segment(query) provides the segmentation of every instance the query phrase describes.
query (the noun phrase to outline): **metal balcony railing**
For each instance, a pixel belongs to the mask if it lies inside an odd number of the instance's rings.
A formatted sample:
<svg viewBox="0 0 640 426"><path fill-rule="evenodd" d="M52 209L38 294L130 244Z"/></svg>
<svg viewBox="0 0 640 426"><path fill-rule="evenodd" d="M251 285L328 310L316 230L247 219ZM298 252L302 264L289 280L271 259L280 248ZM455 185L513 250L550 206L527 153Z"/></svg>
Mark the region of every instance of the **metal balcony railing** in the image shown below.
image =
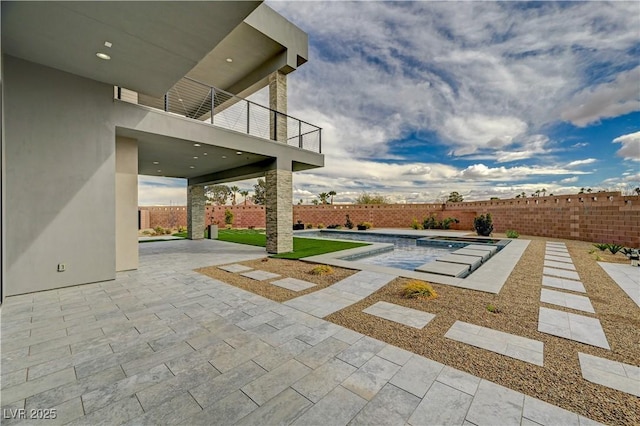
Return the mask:
<svg viewBox="0 0 640 426"><path fill-rule="evenodd" d="M137 103L199 121L209 123L213 125L265 139L282 142L292 146L311 151L321 153L321 128L316 126L224 91L189 78L185 77L178 82L163 98L155 98L142 94L138 94ZM118 89L115 96L119 99L123 99L122 90Z"/></svg>

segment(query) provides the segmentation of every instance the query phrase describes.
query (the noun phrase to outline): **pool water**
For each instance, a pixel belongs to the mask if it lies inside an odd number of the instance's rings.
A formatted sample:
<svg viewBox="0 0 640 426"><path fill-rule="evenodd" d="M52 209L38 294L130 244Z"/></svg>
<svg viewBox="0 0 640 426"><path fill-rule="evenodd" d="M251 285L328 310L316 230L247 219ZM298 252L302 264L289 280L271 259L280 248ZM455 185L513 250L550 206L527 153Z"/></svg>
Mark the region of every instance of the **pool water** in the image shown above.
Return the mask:
<svg viewBox="0 0 640 426"><path fill-rule="evenodd" d="M390 267L408 270L412 270L426 263L431 262L458 249L458 247L431 246L417 245L416 242L418 237L401 236L358 233L328 232L316 231L314 232L306 232L296 235L301 237L305 236L334 239L355 240L359 241L385 243L391 243L395 245L393 250L355 258L346 258L343 260L350 260L374 265Z"/></svg>

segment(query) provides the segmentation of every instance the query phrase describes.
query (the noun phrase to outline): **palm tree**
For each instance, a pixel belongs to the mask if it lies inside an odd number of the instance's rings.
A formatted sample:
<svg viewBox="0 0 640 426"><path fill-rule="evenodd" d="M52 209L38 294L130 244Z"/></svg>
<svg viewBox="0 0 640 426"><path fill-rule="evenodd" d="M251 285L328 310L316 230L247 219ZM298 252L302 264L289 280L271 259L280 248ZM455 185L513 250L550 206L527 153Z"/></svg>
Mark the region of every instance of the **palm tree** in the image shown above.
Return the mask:
<svg viewBox="0 0 640 426"><path fill-rule="evenodd" d="M236 205L236 195L240 189L240 188L234 185L235 186L230 187L230 191L232 192L232 205Z"/></svg>
<svg viewBox="0 0 640 426"><path fill-rule="evenodd" d="M535 192L535 196L539 197L540 195L541 190L540 192L540 190L536 190Z"/></svg>
<svg viewBox="0 0 640 426"><path fill-rule="evenodd" d="M547 191L546 188L544 188L540 191L543 193L543 197L544 197Z"/></svg>
<svg viewBox="0 0 640 426"><path fill-rule="evenodd" d="M244 205L246 205L247 201L247 197L249 193L249 191L247 190L242 190L241 192L240 190L240 194L244 197Z"/></svg>
<svg viewBox="0 0 640 426"><path fill-rule="evenodd" d="M337 195L338 194L334 191L332 190L328 192L328 195L331 197L330 204L333 204L333 197Z"/></svg>
<svg viewBox="0 0 640 426"><path fill-rule="evenodd" d="M328 202L327 200L329 196L329 194L325 192L318 194L318 198L320 199L320 203L323 204L328 204Z"/></svg>
<svg viewBox="0 0 640 426"><path fill-rule="evenodd" d="M640 187L636 187L634 190L635 194L640 196Z"/></svg>
<svg viewBox="0 0 640 426"><path fill-rule="evenodd" d="M582 187L579 192L579 194L583 194L585 192L585 188L583 187Z"/></svg>
<svg viewBox="0 0 640 426"><path fill-rule="evenodd" d="M587 193L591 193L592 191L591 187L590 189L589 187L586 191Z"/></svg>
<svg viewBox="0 0 640 426"><path fill-rule="evenodd" d="M523 190L523 192L520 193L522 194L520 194L522 198L526 198L526 194Z"/></svg>

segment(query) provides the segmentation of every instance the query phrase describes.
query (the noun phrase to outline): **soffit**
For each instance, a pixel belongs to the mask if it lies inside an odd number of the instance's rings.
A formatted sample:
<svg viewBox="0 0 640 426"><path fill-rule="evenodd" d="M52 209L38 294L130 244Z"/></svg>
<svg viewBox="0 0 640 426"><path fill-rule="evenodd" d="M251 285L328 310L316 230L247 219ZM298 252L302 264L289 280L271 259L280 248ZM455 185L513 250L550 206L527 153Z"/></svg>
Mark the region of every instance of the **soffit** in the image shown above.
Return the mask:
<svg viewBox="0 0 640 426"><path fill-rule="evenodd" d="M2 1L2 48L4 53L95 80L160 97L194 67L259 5L262 1L216 2L126 2L91 1L83 2L10 2ZM112 59L108 61L99 60L95 55L98 51L108 53ZM110 49L104 46L105 40L114 44Z"/></svg>

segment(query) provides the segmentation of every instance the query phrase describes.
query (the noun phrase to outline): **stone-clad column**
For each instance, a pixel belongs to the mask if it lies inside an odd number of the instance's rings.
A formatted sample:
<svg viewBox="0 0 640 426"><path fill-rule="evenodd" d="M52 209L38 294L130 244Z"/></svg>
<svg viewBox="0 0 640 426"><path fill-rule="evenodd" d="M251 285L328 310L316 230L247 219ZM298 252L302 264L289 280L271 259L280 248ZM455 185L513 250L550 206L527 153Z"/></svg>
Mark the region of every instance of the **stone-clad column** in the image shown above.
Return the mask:
<svg viewBox="0 0 640 426"><path fill-rule="evenodd" d="M187 235L189 239L195 240L204 238L205 220L205 202L204 185L188 185L187 192Z"/></svg>
<svg viewBox="0 0 640 426"><path fill-rule="evenodd" d="M270 131L273 139L279 142L287 143L287 117L282 114L287 114L287 75L280 71L276 71L269 76L269 105L270 109L280 112L275 118L272 112L270 119Z"/></svg>
<svg viewBox="0 0 640 426"><path fill-rule="evenodd" d="M283 253L293 251L293 233L292 229L293 221L292 190L292 172L287 170L277 169L267 171L265 176L266 192L266 233L267 237L266 248L268 253Z"/></svg>

